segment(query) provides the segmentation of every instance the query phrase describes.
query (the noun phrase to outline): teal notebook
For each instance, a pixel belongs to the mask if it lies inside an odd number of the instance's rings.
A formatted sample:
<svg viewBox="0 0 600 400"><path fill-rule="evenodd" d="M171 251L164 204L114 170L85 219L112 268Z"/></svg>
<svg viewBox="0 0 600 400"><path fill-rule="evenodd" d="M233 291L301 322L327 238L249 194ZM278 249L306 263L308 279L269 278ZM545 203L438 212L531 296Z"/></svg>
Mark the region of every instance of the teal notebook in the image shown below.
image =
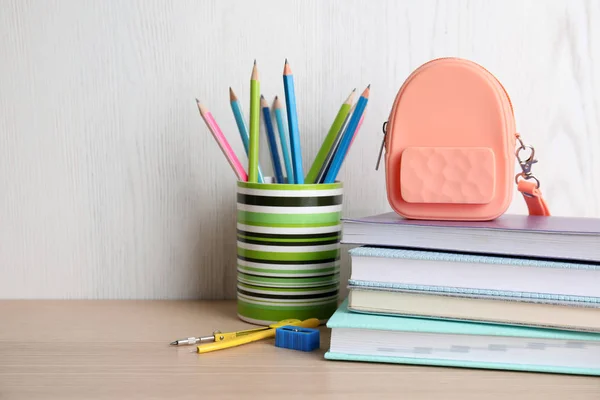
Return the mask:
<svg viewBox="0 0 600 400"><path fill-rule="evenodd" d="M487 324L363 314L349 312L346 299L326 324L331 330L331 344L324 358L331 360L338 360L459 367L587 375L600 375L600 334Z"/></svg>

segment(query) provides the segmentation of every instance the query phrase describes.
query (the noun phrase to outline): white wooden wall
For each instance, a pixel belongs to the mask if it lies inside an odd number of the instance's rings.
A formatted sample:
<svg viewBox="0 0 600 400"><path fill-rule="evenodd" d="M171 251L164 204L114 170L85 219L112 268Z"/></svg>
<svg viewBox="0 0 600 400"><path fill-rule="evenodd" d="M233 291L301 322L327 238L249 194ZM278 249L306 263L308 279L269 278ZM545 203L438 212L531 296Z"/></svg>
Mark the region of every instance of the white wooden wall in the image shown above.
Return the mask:
<svg viewBox="0 0 600 400"><path fill-rule="evenodd" d="M520 132L537 150L536 174L542 179L542 189L555 215L600 217L600 2L592 0L487 1L307 0L299 1L147 0L0 0L0 298L235 298L235 178L199 116L194 100L197 96L211 109L242 159L246 161L228 102L228 86L232 86L247 107L252 60L257 59L266 98L282 93L283 58L288 57L295 75L304 163L307 170L341 102L354 86L360 91L371 82L371 99L363 126L339 177L345 182L345 217L390 211L385 195L384 172L374 170L382 129L397 90L408 74L422 63L440 56L462 56L483 64L503 82L512 97ZM525 213L524 203L517 196L510 212ZM269 171L267 152L263 151L262 167ZM344 257L344 280L348 275L348 259Z"/></svg>

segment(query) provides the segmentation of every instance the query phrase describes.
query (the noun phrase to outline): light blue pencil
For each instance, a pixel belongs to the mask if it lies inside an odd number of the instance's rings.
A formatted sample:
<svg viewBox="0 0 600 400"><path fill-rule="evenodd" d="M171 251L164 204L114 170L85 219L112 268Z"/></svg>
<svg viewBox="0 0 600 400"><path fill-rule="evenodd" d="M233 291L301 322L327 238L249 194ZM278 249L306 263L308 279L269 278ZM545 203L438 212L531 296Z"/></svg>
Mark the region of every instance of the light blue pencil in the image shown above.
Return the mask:
<svg viewBox="0 0 600 400"><path fill-rule="evenodd" d="M288 140L288 136L287 132L285 128L284 119L282 114L283 110L283 107L277 95L274 100L273 107L280 139L283 158L287 176L287 183L294 183L293 167L292 166L289 153Z"/></svg>
<svg viewBox="0 0 600 400"><path fill-rule="evenodd" d="M338 173L340 170L360 121L368 101L370 90L370 84L364 91L357 102L355 110L352 116L337 148L330 166L325 177L324 183L334 183Z"/></svg>
<svg viewBox="0 0 600 400"><path fill-rule="evenodd" d="M230 98L230 103L240 135L247 157L249 150L249 137L247 128L245 122L240 103L237 97L233 91L231 87L229 88ZM263 175L260 166L258 168L258 182L263 184L264 180Z"/></svg>
<svg viewBox="0 0 600 400"><path fill-rule="evenodd" d="M304 177L302 161L302 155L296 105L295 93L293 75L290 67L286 58L283 75L284 87L286 102L286 107L289 130L291 153L294 175L294 183L299 184L304 184Z"/></svg>

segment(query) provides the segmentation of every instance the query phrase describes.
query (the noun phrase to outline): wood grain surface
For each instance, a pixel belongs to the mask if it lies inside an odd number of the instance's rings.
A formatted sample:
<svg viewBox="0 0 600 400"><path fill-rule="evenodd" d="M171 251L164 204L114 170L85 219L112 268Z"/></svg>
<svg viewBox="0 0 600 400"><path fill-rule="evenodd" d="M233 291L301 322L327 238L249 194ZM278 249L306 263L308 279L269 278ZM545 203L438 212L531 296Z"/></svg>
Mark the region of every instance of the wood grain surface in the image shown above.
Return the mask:
<svg viewBox="0 0 600 400"><path fill-rule="evenodd" d="M600 217L600 2L595 0L415 1L257 0L250 2L227 0L132 0L128 1L78 0L0 0L0 298L223 299L235 297L235 177L200 117L194 100L197 96L211 110L243 163L247 163L228 101L228 86L234 89L249 116L249 79L254 58L259 65L262 91L268 101L283 94L282 65L287 56L294 71L304 166L307 171L338 109L352 88L360 91L370 82L371 95L364 123L339 175L345 186L344 217L391 211L386 199L384 170L374 171L382 129L400 85L412 70L434 57L461 56L483 64L505 84L514 104L518 128L526 141L535 145L539 162L533 167L554 215ZM266 173L272 173L265 134L261 142L261 163ZM526 213L524 201L516 196L509 212ZM344 252L342 279L349 277L348 257Z"/></svg>
<svg viewBox="0 0 600 400"><path fill-rule="evenodd" d="M322 358L329 345L329 329L322 327L320 350L308 353L276 348L273 339L201 355L189 352L193 347L169 347L169 341L190 336L208 335L215 330L232 331L253 327L235 318L235 303L230 301L112 301L108 300L52 301L23 300L19 301L0 301L0 400L83 399L325 399L458 399L462 400L501 399L598 399L600 395L600 379L592 377L451 368L444 368L329 361Z"/></svg>

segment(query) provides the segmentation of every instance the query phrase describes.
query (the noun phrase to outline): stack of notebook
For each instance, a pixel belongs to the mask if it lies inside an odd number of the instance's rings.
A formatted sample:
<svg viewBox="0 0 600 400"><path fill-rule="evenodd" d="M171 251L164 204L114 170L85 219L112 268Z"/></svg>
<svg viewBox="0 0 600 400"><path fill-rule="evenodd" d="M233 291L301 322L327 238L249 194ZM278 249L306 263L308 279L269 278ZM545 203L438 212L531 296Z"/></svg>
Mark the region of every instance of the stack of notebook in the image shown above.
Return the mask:
<svg viewBox="0 0 600 400"><path fill-rule="evenodd" d="M330 349L326 354L327 359L471 367L600 375L600 219L505 215L493 221L477 222L453 222L406 220L392 213L354 220L344 220L342 243L359 246L350 250L351 268L348 297L328 322L332 332Z"/></svg>

